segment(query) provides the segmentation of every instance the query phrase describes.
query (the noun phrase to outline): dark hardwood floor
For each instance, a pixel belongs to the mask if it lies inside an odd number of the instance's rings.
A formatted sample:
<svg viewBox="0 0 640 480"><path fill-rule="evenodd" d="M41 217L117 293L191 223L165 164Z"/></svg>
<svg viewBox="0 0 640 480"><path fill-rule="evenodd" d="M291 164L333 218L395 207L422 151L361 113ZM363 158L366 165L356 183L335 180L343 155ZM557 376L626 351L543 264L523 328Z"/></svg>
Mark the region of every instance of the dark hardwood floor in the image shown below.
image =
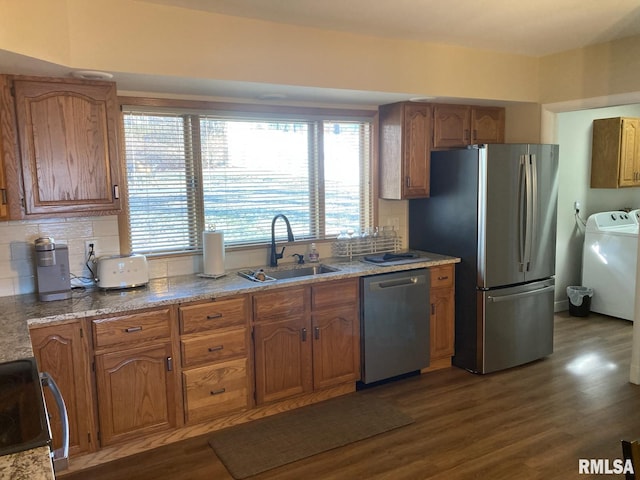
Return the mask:
<svg viewBox="0 0 640 480"><path fill-rule="evenodd" d="M582 458L618 459L622 457L620 439L640 439L640 387L629 383L629 369L633 323L593 314L583 318L561 314L556 315L555 352L549 357L522 367L483 376L475 375L453 367L366 390L365 394L385 398L416 420L414 424L254 476L251 480L286 479L465 479L583 479L591 476L579 474L578 460ZM157 480L228 480L232 478L207 444L206 437L199 437L90 469L62 476L63 480L91 479L96 480L128 479ZM608 478L623 478L623 475L607 475Z"/></svg>

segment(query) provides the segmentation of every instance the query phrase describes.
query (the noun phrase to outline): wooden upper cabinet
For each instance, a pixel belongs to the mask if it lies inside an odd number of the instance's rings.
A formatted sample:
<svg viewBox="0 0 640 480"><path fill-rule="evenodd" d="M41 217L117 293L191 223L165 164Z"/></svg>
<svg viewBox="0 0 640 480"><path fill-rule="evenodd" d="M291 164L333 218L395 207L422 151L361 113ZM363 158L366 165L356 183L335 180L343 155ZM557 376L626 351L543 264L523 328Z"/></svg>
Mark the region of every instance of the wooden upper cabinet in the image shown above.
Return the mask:
<svg viewBox="0 0 640 480"><path fill-rule="evenodd" d="M593 121L591 180L591 188L604 188L635 187L640 186L640 118L616 117L617 118L599 119Z"/></svg>
<svg viewBox="0 0 640 480"><path fill-rule="evenodd" d="M434 148L446 148L463 147L471 143L471 107L463 105L434 105L434 124L433 128L434 134L433 140Z"/></svg>
<svg viewBox="0 0 640 480"><path fill-rule="evenodd" d="M505 125L505 108L458 105L434 105L434 133L433 148L458 148L473 144L496 143L504 143Z"/></svg>
<svg viewBox="0 0 640 480"><path fill-rule="evenodd" d="M121 179L119 159L117 101L115 84L108 82L93 82L25 77L15 77L13 83L23 186L25 215L62 214L111 214L120 212L119 187Z"/></svg>
<svg viewBox="0 0 640 480"><path fill-rule="evenodd" d="M462 148L471 144L494 143L504 143L505 129L505 108L461 105L433 104L405 102L379 106L380 143L379 154L379 173L380 197L386 199L405 199L430 197L430 157L432 149Z"/></svg>
<svg viewBox="0 0 640 480"><path fill-rule="evenodd" d="M500 107L485 107L473 106L471 109L471 118L470 122L471 128L471 144L505 143L505 109Z"/></svg>
<svg viewBox="0 0 640 480"><path fill-rule="evenodd" d="M403 199L429 197L429 190L430 156L432 145L432 108L429 104L413 103L406 102L380 106L380 197L388 199Z"/></svg>

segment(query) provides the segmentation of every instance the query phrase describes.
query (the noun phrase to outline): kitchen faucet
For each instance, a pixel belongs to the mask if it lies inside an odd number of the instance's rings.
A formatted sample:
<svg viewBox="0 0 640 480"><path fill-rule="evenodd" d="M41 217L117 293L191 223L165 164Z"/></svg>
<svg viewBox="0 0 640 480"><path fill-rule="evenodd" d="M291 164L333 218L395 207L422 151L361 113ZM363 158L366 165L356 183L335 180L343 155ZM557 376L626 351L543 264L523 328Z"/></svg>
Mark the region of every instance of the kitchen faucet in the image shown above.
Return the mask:
<svg viewBox="0 0 640 480"><path fill-rule="evenodd" d="M275 224L276 220L280 217L285 221L287 230L288 240L289 242L293 242L294 238L289 221L284 214L279 214L274 216L271 227L271 242L270 265L272 267L277 267L277 260L283 258L285 247L283 246L279 254L276 252L275 237Z"/></svg>

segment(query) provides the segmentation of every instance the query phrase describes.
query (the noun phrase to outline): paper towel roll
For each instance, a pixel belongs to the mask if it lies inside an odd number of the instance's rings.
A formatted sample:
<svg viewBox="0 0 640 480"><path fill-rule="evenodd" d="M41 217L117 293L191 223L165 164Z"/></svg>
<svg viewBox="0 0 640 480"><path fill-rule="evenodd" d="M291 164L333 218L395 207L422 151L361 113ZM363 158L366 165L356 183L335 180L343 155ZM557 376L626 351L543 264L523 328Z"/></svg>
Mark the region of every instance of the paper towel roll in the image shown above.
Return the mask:
<svg viewBox="0 0 640 480"><path fill-rule="evenodd" d="M210 276L220 276L225 275L225 267L224 263L225 259L224 236L222 231L203 231L203 258L204 274Z"/></svg>

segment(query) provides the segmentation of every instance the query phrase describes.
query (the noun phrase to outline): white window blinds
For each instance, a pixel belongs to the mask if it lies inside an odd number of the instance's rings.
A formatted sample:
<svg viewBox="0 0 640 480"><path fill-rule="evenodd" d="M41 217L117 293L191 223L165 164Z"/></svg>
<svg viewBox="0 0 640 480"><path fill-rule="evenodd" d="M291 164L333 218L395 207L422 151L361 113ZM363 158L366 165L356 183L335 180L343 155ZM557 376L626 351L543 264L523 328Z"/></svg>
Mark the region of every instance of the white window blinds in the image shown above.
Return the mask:
<svg viewBox="0 0 640 480"><path fill-rule="evenodd" d="M372 225L370 170L370 122L311 118L240 118L209 113L153 111L125 107L124 114L130 238L131 252L148 254L180 252L200 249L201 233L205 226L215 225L216 229L225 231L226 246L268 243L271 237L271 223L274 216L283 212L289 219L296 239L322 239L333 236L347 228L361 230ZM276 222L276 239L285 238L284 222Z"/></svg>

